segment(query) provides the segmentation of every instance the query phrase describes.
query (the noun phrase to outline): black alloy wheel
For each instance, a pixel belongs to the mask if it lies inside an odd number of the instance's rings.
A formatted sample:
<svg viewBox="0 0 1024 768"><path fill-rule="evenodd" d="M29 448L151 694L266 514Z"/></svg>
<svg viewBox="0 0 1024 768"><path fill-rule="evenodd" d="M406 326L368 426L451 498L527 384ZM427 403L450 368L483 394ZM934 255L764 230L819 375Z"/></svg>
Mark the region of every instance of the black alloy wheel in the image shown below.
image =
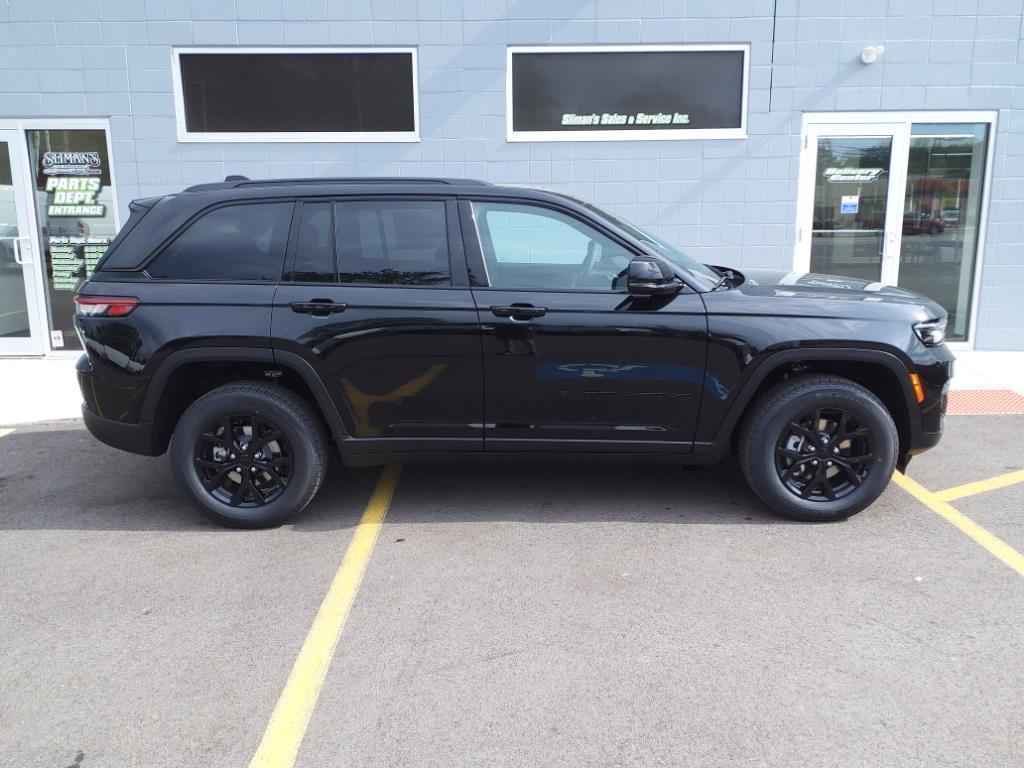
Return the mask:
<svg viewBox="0 0 1024 768"><path fill-rule="evenodd" d="M776 513L798 521L821 522L842 520L865 509L885 490L897 463L900 437L894 420L877 395L854 381L825 373L808 373L792 376L763 393L748 409L737 443L741 470L754 492Z"/></svg>
<svg viewBox="0 0 1024 768"><path fill-rule="evenodd" d="M196 441L194 465L201 483L208 493L222 503L243 508L259 507L275 500L285 491L292 476L294 454L283 432L265 418L254 414L232 414L224 417L200 434Z"/></svg>
<svg viewBox="0 0 1024 768"><path fill-rule="evenodd" d="M818 408L801 416L784 427L775 447L775 467L781 482L786 489L799 498L815 502L835 501L853 493L865 480L873 465L871 430L848 411L838 408Z"/></svg>

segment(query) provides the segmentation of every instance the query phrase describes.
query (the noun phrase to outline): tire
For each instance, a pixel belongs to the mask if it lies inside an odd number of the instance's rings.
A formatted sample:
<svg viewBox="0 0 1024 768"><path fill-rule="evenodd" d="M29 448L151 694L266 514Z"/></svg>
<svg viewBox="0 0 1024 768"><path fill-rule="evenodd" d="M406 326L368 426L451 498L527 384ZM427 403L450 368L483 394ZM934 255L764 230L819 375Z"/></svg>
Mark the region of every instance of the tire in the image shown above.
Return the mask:
<svg viewBox="0 0 1024 768"><path fill-rule="evenodd" d="M318 416L305 400L284 387L257 382L239 382L222 386L210 391L191 404L181 417L172 436L169 450L172 470L176 481L196 508L204 515L222 525L239 528L276 527L304 508L317 492L324 478L328 461L328 440Z"/></svg>
<svg viewBox="0 0 1024 768"><path fill-rule="evenodd" d="M940 230L938 225L932 223L928 229L928 235L934 235L939 234Z"/></svg>
<svg viewBox="0 0 1024 768"><path fill-rule="evenodd" d="M749 410L739 437L739 457L742 472L751 488L772 511L791 519L809 522L826 522L846 519L872 504L886 487L892 475L898 455L898 433L890 413L873 393L848 379L827 375L804 375L785 381L763 394Z"/></svg>

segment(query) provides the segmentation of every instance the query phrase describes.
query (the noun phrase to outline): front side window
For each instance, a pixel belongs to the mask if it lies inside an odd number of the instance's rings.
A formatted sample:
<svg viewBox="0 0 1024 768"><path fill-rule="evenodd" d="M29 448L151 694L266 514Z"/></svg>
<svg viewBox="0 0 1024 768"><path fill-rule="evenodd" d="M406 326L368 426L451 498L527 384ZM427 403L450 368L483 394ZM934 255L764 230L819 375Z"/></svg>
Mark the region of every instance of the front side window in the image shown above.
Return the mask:
<svg viewBox="0 0 1024 768"><path fill-rule="evenodd" d="M451 285L445 206L444 201L408 201L388 200L339 202L336 208L336 227L340 283L352 284L407 285Z"/></svg>
<svg viewBox="0 0 1024 768"><path fill-rule="evenodd" d="M619 278L627 266L633 254L606 236L571 216L540 206L494 202L473 202L473 211L490 286L503 289L556 290L576 289L581 290L625 291L624 281Z"/></svg>
<svg viewBox="0 0 1024 768"><path fill-rule="evenodd" d="M166 279L246 281L276 281L280 279L293 206L291 202L264 203L232 205L214 209L200 218L160 253L147 270L150 277Z"/></svg>

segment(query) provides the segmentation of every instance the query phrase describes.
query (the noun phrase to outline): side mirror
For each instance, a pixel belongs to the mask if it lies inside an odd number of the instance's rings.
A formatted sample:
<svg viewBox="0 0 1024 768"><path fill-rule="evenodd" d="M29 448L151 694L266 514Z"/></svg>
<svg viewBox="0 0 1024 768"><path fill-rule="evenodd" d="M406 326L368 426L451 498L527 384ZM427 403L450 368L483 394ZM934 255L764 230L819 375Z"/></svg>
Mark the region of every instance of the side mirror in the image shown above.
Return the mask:
<svg viewBox="0 0 1024 768"><path fill-rule="evenodd" d="M637 256L630 261L627 268L627 293L634 296L646 296L674 294L680 290L680 283L674 276L665 274L658 262L649 257Z"/></svg>

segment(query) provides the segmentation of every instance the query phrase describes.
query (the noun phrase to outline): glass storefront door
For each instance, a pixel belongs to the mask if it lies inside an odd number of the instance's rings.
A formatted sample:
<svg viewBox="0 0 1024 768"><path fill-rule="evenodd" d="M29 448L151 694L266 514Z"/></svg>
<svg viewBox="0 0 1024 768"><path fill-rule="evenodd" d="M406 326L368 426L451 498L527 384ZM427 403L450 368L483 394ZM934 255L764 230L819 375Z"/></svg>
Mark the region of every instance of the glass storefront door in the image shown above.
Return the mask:
<svg viewBox="0 0 1024 768"><path fill-rule="evenodd" d="M82 279L89 277L117 231L116 213L106 130L102 128L46 127L25 130L31 174L30 180L39 232L41 260L45 265L44 288L50 347L54 350L81 350L82 346L74 327L74 290Z"/></svg>
<svg viewBox="0 0 1024 768"><path fill-rule="evenodd" d="M898 285L932 298L949 311L948 340L964 342L969 336L982 211L982 198L991 126L989 122L953 122L955 112L942 119L893 119L894 115L883 113L846 123L834 119L816 123L808 116L801 165L796 262L798 270L855 277L886 285Z"/></svg>
<svg viewBox="0 0 1024 768"><path fill-rule="evenodd" d="M989 124L915 124L911 128L897 285L933 298L950 312L946 336L953 341L967 338L981 215L981 203Z"/></svg>
<svg viewBox="0 0 1024 768"><path fill-rule="evenodd" d="M73 293L81 280L89 276L117 232L117 214L106 120L70 119L0 119L0 356L72 352L83 349L74 327Z"/></svg>
<svg viewBox="0 0 1024 768"><path fill-rule="evenodd" d="M28 208L27 184L20 133L12 130L0 130L0 355L40 355L44 349L43 330L38 309L37 264Z"/></svg>

